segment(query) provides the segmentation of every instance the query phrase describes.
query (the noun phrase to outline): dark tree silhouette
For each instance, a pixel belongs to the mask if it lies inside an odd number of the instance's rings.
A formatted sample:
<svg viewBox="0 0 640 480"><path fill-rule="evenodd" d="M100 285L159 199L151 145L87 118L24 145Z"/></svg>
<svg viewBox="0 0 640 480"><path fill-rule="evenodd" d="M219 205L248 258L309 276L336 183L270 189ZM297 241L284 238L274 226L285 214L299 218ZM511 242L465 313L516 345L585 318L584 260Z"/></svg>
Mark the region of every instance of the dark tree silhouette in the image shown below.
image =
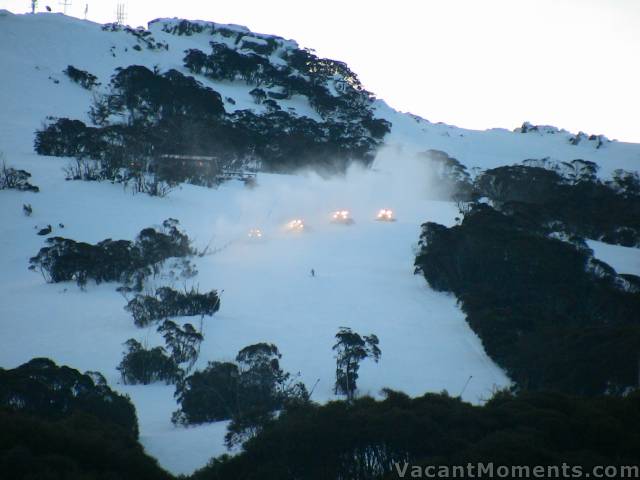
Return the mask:
<svg viewBox="0 0 640 480"><path fill-rule="evenodd" d="M358 373L361 361L367 358L371 358L377 363L381 355L381 351L378 346L379 342L378 337L374 334L362 336L346 327L341 327L335 336L336 342L332 349L336 352L336 378L334 390L336 394L345 394L350 402L354 399L357 388Z"/></svg>

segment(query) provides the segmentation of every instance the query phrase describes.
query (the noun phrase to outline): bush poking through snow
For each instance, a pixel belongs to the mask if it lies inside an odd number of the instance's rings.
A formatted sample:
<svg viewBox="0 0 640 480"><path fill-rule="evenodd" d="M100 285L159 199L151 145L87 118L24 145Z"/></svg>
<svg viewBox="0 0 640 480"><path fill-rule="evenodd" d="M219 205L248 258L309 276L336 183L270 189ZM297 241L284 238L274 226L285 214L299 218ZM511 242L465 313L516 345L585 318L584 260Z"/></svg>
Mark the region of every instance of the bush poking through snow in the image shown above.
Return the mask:
<svg viewBox="0 0 640 480"><path fill-rule="evenodd" d="M172 358L167 355L165 349L159 346L151 349L147 349L135 339L130 339L124 344L127 349L121 362L116 369L120 371L123 384L149 384L162 381L168 384L176 383L183 374Z"/></svg>
<svg viewBox="0 0 640 480"><path fill-rule="evenodd" d="M181 327L170 320L165 320L158 330L165 340L166 348L160 346L148 349L134 339L130 339L124 344L128 349L117 369L121 372L123 383L128 384L146 384L162 381L168 384L179 382L193 367L199 356L200 346L204 336L188 323Z"/></svg>
<svg viewBox="0 0 640 480"><path fill-rule="evenodd" d="M274 344L260 343L246 347L239 352L235 362L210 362L204 370L195 372L178 385L175 393L181 408L172 415L172 421L177 424L187 425L233 419L226 439L227 445L234 445L242 442L259 431L263 425L273 417L273 413L292 403L308 401L309 395L305 386L289 373L284 372L280 367L279 362L281 355Z"/></svg>
<svg viewBox="0 0 640 480"><path fill-rule="evenodd" d="M30 259L30 269L40 271L47 282L54 283L73 280L83 288L90 279L98 283L112 281L117 281L128 285L136 291L140 291L147 276L158 273L165 260L172 257L182 257L194 254L188 236L178 229L178 220L172 219L163 221L163 228L159 231L153 228L147 228L141 231L135 241L106 239L94 245L60 237L47 238L47 246L41 249L38 254Z"/></svg>
<svg viewBox="0 0 640 480"><path fill-rule="evenodd" d="M78 69L71 65L69 65L63 72L73 81L89 91L94 87L101 84L97 80L96 76L84 70Z"/></svg>
<svg viewBox="0 0 640 480"><path fill-rule="evenodd" d="M9 167L3 161L0 170L0 190L7 189L13 189L21 191L39 192L39 188L29 183L28 180L31 176L29 172Z"/></svg>
<svg viewBox="0 0 640 480"><path fill-rule="evenodd" d="M172 317L191 316L211 316L220 309L220 298L215 290L201 294L194 288L183 293L168 287L162 287L157 289L154 296L138 294L127 305L124 309L132 313L136 326L144 327L153 322Z"/></svg>
<svg viewBox="0 0 640 480"><path fill-rule="evenodd" d="M155 39L150 31L142 27L133 28L129 26L116 23L107 23L102 26L102 31L113 32L118 32L123 31L135 37L138 43L132 47L140 52L141 48L139 44L145 45L147 49L154 51L155 50L168 50L169 46L166 42L154 40Z"/></svg>

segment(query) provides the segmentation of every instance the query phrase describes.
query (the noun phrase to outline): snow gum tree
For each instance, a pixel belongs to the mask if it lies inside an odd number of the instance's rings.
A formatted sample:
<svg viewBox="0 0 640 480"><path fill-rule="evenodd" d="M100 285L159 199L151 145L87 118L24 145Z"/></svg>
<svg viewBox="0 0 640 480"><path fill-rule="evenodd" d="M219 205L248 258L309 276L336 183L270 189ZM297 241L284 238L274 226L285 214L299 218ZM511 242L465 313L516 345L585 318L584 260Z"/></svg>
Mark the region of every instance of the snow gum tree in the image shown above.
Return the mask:
<svg viewBox="0 0 640 480"><path fill-rule="evenodd" d="M333 393L347 396L348 402L354 399L357 388L358 373L361 361L367 358L371 358L377 363L381 355L381 351L378 346L379 340L377 336L373 334L362 336L346 327L341 327L335 336L336 342L332 349L336 352L336 380Z"/></svg>

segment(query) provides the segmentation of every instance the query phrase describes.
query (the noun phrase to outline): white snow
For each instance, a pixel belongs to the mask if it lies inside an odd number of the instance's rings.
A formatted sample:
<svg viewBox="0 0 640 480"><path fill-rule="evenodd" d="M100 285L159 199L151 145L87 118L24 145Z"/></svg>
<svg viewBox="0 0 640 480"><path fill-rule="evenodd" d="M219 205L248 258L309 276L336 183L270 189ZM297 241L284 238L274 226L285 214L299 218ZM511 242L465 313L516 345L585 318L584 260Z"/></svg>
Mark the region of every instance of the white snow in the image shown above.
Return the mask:
<svg viewBox="0 0 640 480"><path fill-rule="evenodd" d="M258 187L252 191L233 181L216 190L186 185L162 199L130 194L117 184L63 181L67 159L40 157L33 153L33 134L48 114L85 120L92 94L69 81L61 71L70 64L95 74L105 86L116 67L134 64L181 69L184 49L206 47L207 36L179 37L154 29L155 40L169 42L169 51L134 51L135 37L123 32L103 32L97 24L57 15L0 15L0 147L9 165L29 170L40 194L0 190L0 367L12 368L38 355L83 370L99 370L113 388L130 395L138 411L142 444L163 466L174 473L188 473L205 464L211 456L223 453L224 423L178 429L170 423L170 413L176 409L172 386L127 386L120 384L117 369L125 341L132 337L156 346L161 341L153 328L139 330L123 307L126 303L114 284L90 285L82 292L73 284L48 284L37 274L27 270L28 260L45 244L33 226L54 225L54 234L81 241L96 242L106 238L133 239L141 229L176 217L197 246L224 247L218 253L195 259L200 274L192 281L202 290L223 289L221 311L206 322L199 368L209 360L232 360L240 348L259 341L275 342L283 355L283 368L298 373L309 388L319 380L312 399L322 402L334 398L332 391L335 363L331 349L334 334L341 325L379 335L382 354L380 364L363 363L359 384L361 392L375 395L385 386L414 395L446 389L453 395L460 394L469 376L473 376L462 398L477 403L510 381L486 355L478 338L470 329L453 296L432 291L421 276L412 275L414 251L422 221L434 221L451 226L457 214L454 204L429 200L430 174L407 154L428 149L443 149L470 167L487 168L538 156L566 160L581 158L600 163L604 174L616 168L637 168L640 146L613 142L598 150L583 145L571 146L562 135L524 135L501 130L473 131L429 122L396 112L378 100L377 113L395 125L372 170L353 169L343 178L324 180L315 175L259 175ZM244 83L222 84L198 79L237 101L235 108L255 108ZM349 208L356 223L351 226L330 224L329 213L339 208ZM303 218L310 230L297 235L285 232L281 225L293 218ZM385 224L373 220L379 208L393 208L399 221ZM306 100L296 98L282 104L316 119ZM262 241L250 242L246 233L256 226L266 234ZM32 203L34 214L28 218L22 214L22 203ZM606 260L607 248L598 246L596 254Z"/></svg>
<svg viewBox="0 0 640 480"><path fill-rule="evenodd" d="M631 274L640 276L640 249L636 248L607 244L599 241L591 240L587 240L587 244L593 251L596 258L608 264L615 269L618 274Z"/></svg>
<svg viewBox="0 0 640 480"><path fill-rule="evenodd" d="M597 150L592 142L585 141L573 146L568 142L572 135L566 131L553 134L541 134L536 132L523 134L502 129L492 129L483 131L463 129L443 124L434 124L415 116L396 112L379 99L376 106L378 116L390 120L394 126L391 134L386 139L387 144L396 146L408 153L433 149L445 151L451 156L456 158L471 170L475 168L487 169L505 165L518 164L527 159L549 157L549 160L559 162L581 159L595 162L600 167L599 174L600 178L609 178L615 169L622 169L636 171L640 168L640 145L621 142L609 142Z"/></svg>
<svg viewBox="0 0 640 480"><path fill-rule="evenodd" d="M376 395L383 386L399 389L413 395L445 389L459 395L468 376L474 376L463 397L477 403L508 382L503 373L487 358L477 337L470 331L453 297L431 291L421 277L412 275L413 246L417 240L421 221L430 220L451 224L457 212L452 204L425 200L418 184L385 169L386 160L381 160L375 172L352 171L345 179L326 181L313 175L301 176L261 175L258 188L249 191L239 183L227 184L217 190L186 186L163 199L132 195L109 183L64 182L61 168L66 160L15 154L9 157L33 173L33 182L42 188L39 194L0 191L3 263L0 273L0 337L2 341L0 365L11 368L35 356L46 356L82 370L100 370L114 388L130 394L139 411L142 444L169 470L184 474L205 463L211 455L222 453L223 427L174 428L168 420L176 407L171 386L131 387L120 385L117 370L124 342L131 337L155 346L161 342L153 328L137 329L123 308L126 302L112 284L90 285L85 293L73 284L45 284L40 275L27 270L28 259L43 246L43 238L36 235L35 225L53 224L54 234L93 243L105 238L133 238L141 229L171 216L178 219L200 249L213 238L212 247L228 246L217 254L195 259L200 274L192 281L203 290L223 288L221 311L205 323L200 368L209 360L232 360L241 347L261 341L274 342L283 354L283 366L311 386L319 379L313 400L331 400L335 362L331 348L337 328L347 325L362 333L375 333L380 337L383 355L379 365L363 363L360 392ZM352 227L329 223L329 213L344 206L351 209L356 222ZM283 223L295 217L303 217L310 231L295 235L282 230ZM379 223L372 219L379 208L392 205L399 217L396 223ZM252 242L245 235L255 225L265 233L264 241ZM33 206L33 217L24 217L20 207L27 202ZM203 438L211 439L208 448L202 445ZM429 179L419 175L426 187ZM308 273L315 268L315 279Z"/></svg>

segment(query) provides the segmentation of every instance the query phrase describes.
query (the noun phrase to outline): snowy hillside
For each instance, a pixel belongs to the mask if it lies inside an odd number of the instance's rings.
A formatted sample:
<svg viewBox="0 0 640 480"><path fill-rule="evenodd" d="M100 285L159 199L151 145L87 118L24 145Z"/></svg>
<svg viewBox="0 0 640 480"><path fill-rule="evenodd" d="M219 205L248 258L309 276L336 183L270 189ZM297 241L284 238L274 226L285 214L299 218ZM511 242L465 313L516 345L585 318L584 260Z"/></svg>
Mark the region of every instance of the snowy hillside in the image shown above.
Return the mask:
<svg viewBox="0 0 640 480"><path fill-rule="evenodd" d="M436 181L426 165L408 155L431 149L445 151L472 170L514 164L530 158L569 161L578 158L598 163L603 178L619 168L637 170L640 165L640 145L583 139L574 146L571 133L559 131L510 132L503 130L475 131L434 123L392 109L379 99L374 104L375 115L393 124L370 170L354 164L344 176L325 179L312 172L296 175L258 174L256 189L249 189L236 180L214 189L184 184L164 198L132 194L120 185L107 182L65 181L63 170L70 159L35 155L33 149L34 133L50 115L90 121L87 112L94 93L82 88L62 73L70 64L95 75L104 90L116 68L139 64L162 71L174 69L191 76L183 64L184 50L208 47L212 35L206 31L183 36L167 31L179 22L167 19L150 24L153 41L169 48L148 49L146 43L127 31L104 31L101 25L55 14L15 15L0 11L0 149L8 165L29 171L40 193L0 191L0 252L0 366L9 369L40 355L78 369L103 372L112 388L130 395L137 409L143 446L164 467L173 473L189 473L223 452L224 423L186 428L173 426L169 419L176 408L173 385L130 386L121 384L118 366L126 340L133 337L150 346L162 343L154 327L137 329L115 284L88 285L84 292L73 283L47 284L40 275L27 269L29 260L45 243L36 230L51 224L54 235L92 243L108 238L132 240L142 229L175 217L200 251L210 245L210 254L194 258L199 274L189 282L204 291L221 290L221 310L206 322L198 368L213 360L232 360L242 347L261 341L278 345L285 370L298 373L309 388L318 382L311 399L321 402L333 399L335 360L331 349L336 331L342 326L379 336L382 356L379 364L363 362L359 384L360 393L376 395L385 386L413 395L444 390L478 404L496 389L509 385L509 379L487 356L478 337L469 328L454 296L430 290L423 278L412 274L420 223L427 221L453 226L459 213L454 203L435 200L429 194ZM198 80L221 94L226 112L251 108L259 114L265 106L256 104L245 81L215 81L198 75ZM596 256L613 265L621 273L639 273L640 250L593 243ZM295 95L277 102L294 116L320 118L304 96ZM355 221L353 225L331 224L330 213L348 207ZM230 32L244 32L243 41L261 45L270 37L252 34L241 27L227 26ZM397 213L396 223L375 222L377 210L389 207ZM283 227L292 218L303 218L308 231L293 233ZM279 49L295 48L295 41L277 39ZM246 232L260 227L264 238L249 239ZM23 216L22 207L29 202L33 215Z"/></svg>
<svg viewBox="0 0 640 480"><path fill-rule="evenodd" d="M3 48L2 92L3 114L12 119L0 133L2 145L18 144L30 154L34 132L48 115L65 116L88 121L87 112L92 93L71 82L62 72L69 64L84 69L97 76L104 87L117 67L132 65L157 66L162 70L175 69L188 73L183 66L184 51L189 48L206 48L211 38L206 32L182 37L161 30L168 20L152 22L150 27L154 40L168 44L169 50L134 50L140 43L136 37L125 32L102 31L101 25L56 14L14 15L6 12L1 15ZM498 129L483 131L466 130L443 124L435 124L414 116L396 112L380 100L376 107L377 115L392 122L392 132L385 140L387 144L400 147L406 152L430 149L444 150L470 168L487 168L520 162L525 159L550 157L555 160L564 161L579 158L596 162L601 166L601 174L607 176L616 168L637 169L640 154L638 145L613 141L597 149L595 143L585 140L574 146L568 141L575 136L565 131L553 130L530 131L524 134ZM258 109L248 93L250 89L242 82L212 82L201 76L197 80L214 87L225 99L232 98L236 105L224 101L227 110ZM292 108L301 116L318 117L303 99L294 97L283 105ZM296 46L294 41L281 41L286 45Z"/></svg>

